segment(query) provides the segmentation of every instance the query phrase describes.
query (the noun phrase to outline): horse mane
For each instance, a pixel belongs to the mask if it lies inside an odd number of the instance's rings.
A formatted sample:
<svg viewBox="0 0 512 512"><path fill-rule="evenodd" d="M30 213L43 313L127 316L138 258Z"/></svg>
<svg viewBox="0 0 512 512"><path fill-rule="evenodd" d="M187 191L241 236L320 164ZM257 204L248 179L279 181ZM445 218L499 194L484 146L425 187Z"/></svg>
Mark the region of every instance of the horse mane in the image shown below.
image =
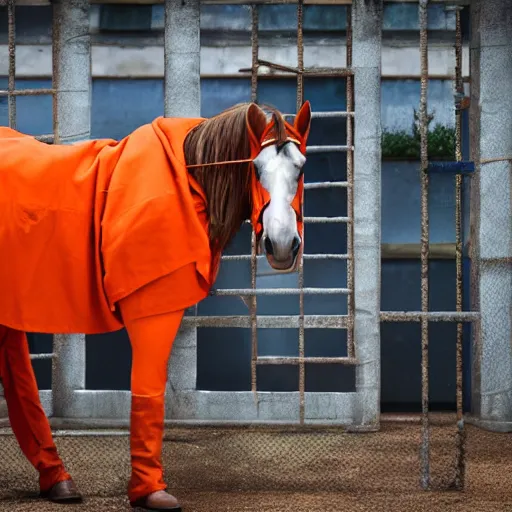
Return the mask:
<svg viewBox="0 0 512 512"><path fill-rule="evenodd" d="M219 165L207 165L189 169L188 172L194 177L205 193L207 213L210 225L209 238L212 250L221 251L231 242L243 222L250 217L252 209L251 190L251 170L253 165L250 161ZM188 133L184 143L185 160L187 165L215 163L216 162L248 159L251 155L250 142L247 125L247 116L252 103L240 103L200 123ZM284 120L279 112L272 107L265 106L264 109L272 113L274 121L278 147L284 143L286 139Z"/></svg>

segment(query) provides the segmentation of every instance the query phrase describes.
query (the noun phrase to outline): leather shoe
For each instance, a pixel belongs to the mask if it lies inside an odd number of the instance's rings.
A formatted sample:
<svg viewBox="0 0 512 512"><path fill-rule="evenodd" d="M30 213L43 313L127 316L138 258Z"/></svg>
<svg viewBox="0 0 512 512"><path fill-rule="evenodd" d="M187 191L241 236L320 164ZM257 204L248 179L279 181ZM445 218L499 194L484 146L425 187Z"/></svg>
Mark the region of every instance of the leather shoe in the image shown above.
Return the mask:
<svg viewBox="0 0 512 512"><path fill-rule="evenodd" d="M178 503L177 499L173 496L164 491L157 491L130 503L132 507L157 512L166 512L170 511L175 512L182 512L181 506Z"/></svg>
<svg viewBox="0 0 512 512"><path fill-rule="evenodd" d="M82 496L74 484L73 480L69 479L57 483L47 491L41 492L41 497L53 502L60 503L78 503L82 502Z"/></svg>

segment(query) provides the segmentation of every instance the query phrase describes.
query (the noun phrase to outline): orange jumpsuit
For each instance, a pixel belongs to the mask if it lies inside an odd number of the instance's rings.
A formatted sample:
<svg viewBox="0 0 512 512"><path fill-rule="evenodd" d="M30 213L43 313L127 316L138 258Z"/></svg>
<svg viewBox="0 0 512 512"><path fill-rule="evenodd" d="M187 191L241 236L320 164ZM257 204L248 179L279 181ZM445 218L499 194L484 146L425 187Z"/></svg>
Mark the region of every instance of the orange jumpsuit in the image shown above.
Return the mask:
<svg viewBox="0 0 512 512"><path fill-rule="evenodd" d="M48 422L41 407L24 332L69 333L80 332L88 334L115 331L126 326L133 349L131 433L132 474L128 494L132 501L165 487L160 460L163 426L167 363L174 338L185 309L206 297L217 272L220 255L212 255L209 247L207 214L204 193L185 168L183 150L184 137L201 119L159 119L117 142L110 140L89 141L71 146L49 146L7 128L0 128L0 309L0 368L11 424L22 450L41 475L41 489L46 490L60 480L69 478L55 449Z"/></svg>
<svg viewBox="0 0 512 512"><path fill-rule="evenodd" d="M0 326L0 379L3 385L11 427L23 453L39 473L39 483L41 492L47 491L57 483L70 477L57 453L48 421L40 403L37 384L30 359L26 334L16 330Z"/></svg>
<svg viewBox="0 0 512 512"><path fill-rule="evenodd" d="M204 193L186 170L182 144L188 132L203 119L159 118L118 142L111 140L90 141L72 146L48 146L7 128L0 129L0 367L11 423L23 452L40 472L41 488L45 490L60 480L68 478L54 446L47 420L41 408L24 332L93 334L114 331L126 326L132 347L131 476L128 492L131 502L158 490L165 489L160 458L163 434L164 398L170 352L185 309L205 298L217 274L221 254L211 254L208 237L208 223ZM261 211L269 197L253 178L253 224L259 224ZM309 107L307 103L307 116L298 114L299 130L287 127L304 152L309 125ZM301 208L303 188L301 179L294 205L302 232ZM259 152L262 140L250 132L252 156Z"/></svg>

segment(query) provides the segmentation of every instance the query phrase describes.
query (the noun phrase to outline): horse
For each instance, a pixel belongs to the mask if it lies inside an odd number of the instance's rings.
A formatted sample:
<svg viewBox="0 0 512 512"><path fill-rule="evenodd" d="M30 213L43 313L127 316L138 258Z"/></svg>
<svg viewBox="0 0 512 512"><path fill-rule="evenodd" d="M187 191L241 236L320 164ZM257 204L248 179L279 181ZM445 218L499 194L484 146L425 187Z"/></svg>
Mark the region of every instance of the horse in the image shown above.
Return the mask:
<svg viewBox="0 0 512 512"><path fill-rule="evenodd" d="M278 110L251 102L238 104L210 118L159 118L137 129L121 140L101 139L66 145L49 145L9 128L0 128L0 281L0 370L11 426L26 457L38 470L41 496L60 503L83 500L57 452L48 422L41 406L28 351L26 332L95 334L126 328L132 349L130 434L131 476L127 487L130 505L148 510L182 510L177 499L166 491L161 460L164 420L164 399L169 355L185 309L207 297L219 271L221 255L246 219L252 223L259 253L264 253L271 267L282 273L296 270L303 248L303 208L305 155L311 120L310 102L304 102L291 125Z"/></svg>

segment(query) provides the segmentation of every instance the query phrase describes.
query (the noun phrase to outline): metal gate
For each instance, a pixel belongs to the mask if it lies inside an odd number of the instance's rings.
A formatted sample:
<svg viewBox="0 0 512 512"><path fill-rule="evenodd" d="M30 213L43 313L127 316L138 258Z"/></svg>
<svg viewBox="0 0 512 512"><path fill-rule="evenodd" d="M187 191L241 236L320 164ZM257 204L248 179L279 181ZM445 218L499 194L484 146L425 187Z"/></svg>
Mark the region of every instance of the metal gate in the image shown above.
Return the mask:
<svg viewBox="0 0 512 512"><path fill-rule="evenodd" d="M464 426L462 402L462 322L475 322L475 352L481 356L481 348L492 346L492 336L497 336L501 344L511 322L503 316L499 330L489 335L480 324L480 314L475 311L462 311L462 173L464 165L450 165L443 170L456 174L456 237L457 307L455 312L433 312L429 310L429 229L428 196L429 174L439 168L429 164L427 129L427 93L428 81L427 0L419 1L421 77L420 121L421 125L421 312L380 312L380 174L381 164L380 93L382 0L359 0L334 2L350 5L347 30L347 67L340 70L304 67L303 0L297 3L297 45L298 67L292 68L260 59L258 53L258 4L271 2L263 0L251 4L252 18L252 100L258 100L258 75L263 68L294 75L297 80L297 106L304 98L304 78L308 76L345 76L347 80L347 112L314 112L313 117L335 116L347 118L347 139L334 146L309 146L308 154L330 151L347 152L347 180L342 182L307 182L305 190L334 187L347 194L348 215L333 217L305 217L305 223L341 223L347 226L347 254L305 254L301 262L297 288L256 288L257 261L253 239L251 254L223 257L227 259L249 260L251 264L251 289L216 289L212 293L217 296L239 296L249 301L249 316L198 317L193 309L187 314L174 347L170 365L167 416L170 421L182 423L240 423L340 425L356 430L378 430L380 425L380 321L420 322L422 354L422 484L427 489L430 484L429 444L430 438L428 382L428 326L431 321L457 322L457 471L455 487L462 488L464 473ZM54 133L42 135L41 140L52 143L67 143L87 139L90 133L90 44L88 30L88 0L54 1L54 23L53 88L46 90L17 90L15 82L15 0L3 0L0 5L7 5L9 25L9 88L0 94L8 97L9 126L16 127L16 97L22 95L51 94L54 102ZM85 336L78 334L70 336L55 335L53 354L39 356L53 358L52 392L41 392L48 411L58 418L77 420L77 424L92 425L97 419L110 426L125 424L129 416L130 394L124 391L95 391L85 389ZM199 116L199 1L166 0L165 47L165 116ZM239 327L250 329L252 346L251 370L253 390L246 392L217 392L196 390L197 328L206 327ZM500 274L504 279L499 297L501 315L511 300L505 296L510 289L510 248L484 259L480 239L472 245L474 304L479 305L481 293L488 316L492 307L488 294L488 284L480 291L481 280ZM356 369L356 391L351 393L309 393L305 391L305 364L353 364ZM338 259L347 263L347 288L304 288L303 260ZM325 358L305 357L304 331L311 328L347 329L347 357ZM258 329L298 328L299 357L261 357L258 352ZM258 391L257 367L268 365L295 365L299 367L299 391L282 393ZM305 315L304 296L317 294L341 294L347 297L347 315ZM300 312L295 316L262 316L257 314L257 299L262 295L290 295L299 296ZM460 16L457 10L456 71L454 81L458 95L462 94ZM508 155L485 155L487 160L480 160L480 152L490 151L478 137L478 164L503 165L509 159ZM484 201L474 204L472 225L478 225L490 208L487 194ZM461 105L456 109L457 161L461 162ZM496 421L506 426L512 413L505 404L497 409ZM503 350L502 368L510 368L512 357ZM486 183L486 175L475 174L477 183ZM500 272L492 270L496 259ZM476 1L479 9L487 9Z"/></svg>

